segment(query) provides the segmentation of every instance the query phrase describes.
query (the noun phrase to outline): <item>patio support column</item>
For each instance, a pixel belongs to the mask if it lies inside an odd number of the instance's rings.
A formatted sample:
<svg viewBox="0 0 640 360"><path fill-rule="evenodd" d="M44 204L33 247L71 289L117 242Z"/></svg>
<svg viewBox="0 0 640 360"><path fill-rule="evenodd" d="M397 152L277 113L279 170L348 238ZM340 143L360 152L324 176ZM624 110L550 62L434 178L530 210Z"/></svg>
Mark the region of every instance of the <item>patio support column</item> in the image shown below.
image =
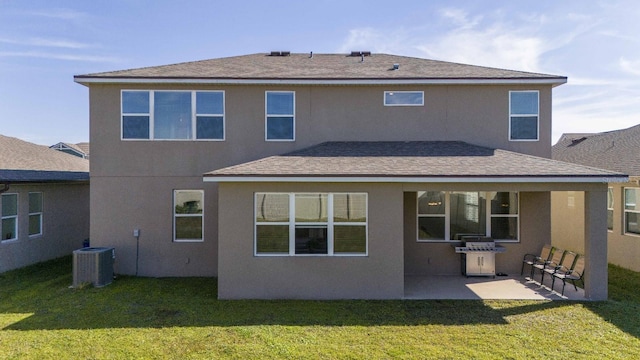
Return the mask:
<svg viewBox="0 0 640 360"><path fill-rule="evenodd" d="M605 183L600 191L585 191L584 221L585 251L585 298L592 300L607 300L608 294L608 275L607 252L607 215L606 211L607 207L607 188Z"/></svg>

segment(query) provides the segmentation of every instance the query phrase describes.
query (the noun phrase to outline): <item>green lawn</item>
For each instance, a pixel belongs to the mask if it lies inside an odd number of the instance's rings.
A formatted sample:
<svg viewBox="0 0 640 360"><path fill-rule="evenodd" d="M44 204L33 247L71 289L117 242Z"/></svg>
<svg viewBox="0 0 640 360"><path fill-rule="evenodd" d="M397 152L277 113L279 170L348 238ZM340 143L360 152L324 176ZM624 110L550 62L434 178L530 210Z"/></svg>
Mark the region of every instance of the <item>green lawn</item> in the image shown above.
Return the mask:
<svg viewBox="0 0 640 360"><path fill-rule="evenodd" d="M69 359L169 358L174 359L203 358L323 358L383 358L566 359L570 358L619 359L637 358L640 351L640 274L610 266L610 300L606 302L492 301L217 301L216 296L216 280L211 278L168 278L160 279L121 277L105 288L68 289L71 282L71 258L68 257L0 275L0 358Z"/></svg>

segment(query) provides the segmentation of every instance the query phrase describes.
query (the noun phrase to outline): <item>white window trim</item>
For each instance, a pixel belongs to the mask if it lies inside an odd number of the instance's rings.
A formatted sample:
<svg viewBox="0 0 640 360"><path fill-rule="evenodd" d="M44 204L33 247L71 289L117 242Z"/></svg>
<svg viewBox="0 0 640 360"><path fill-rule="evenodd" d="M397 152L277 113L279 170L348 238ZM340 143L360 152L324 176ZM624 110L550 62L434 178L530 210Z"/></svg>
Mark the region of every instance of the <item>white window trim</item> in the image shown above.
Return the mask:
<svg viewBox="0 0 640 360"><path fill-rule="evenodd" d="M419 219L422 217L437 217L430 214L420 214L418 198L421 191L417 191L416 196L416 241L422 243L457 243L461 240L451 239L451 231L450 227L451 223L450 206L450 195L452 191L443 191L445 195L445 212L444 216L445 220L445 239L419 239ZM487 214L485 221L486 225L485 227L486 231L485 236L490 237L491 235L491 219L495 217L513 217L518 219L517 224L517 239L494 239L495 242L506 243L520 243L520 199L519 192L515 192L518 196L518 214L493 214L491 211L491 201L485 201L485 214ZM489 199L489 194L490 194L502 191L468 191L484 194L485 199ZM440 190L423 190L426 191L442 191Z"/></svg>
<svg viewBox="0 0 640 360"><path fill-rule="evenodd" d="M386 107L399 107L403 107L418 106L416 107L424 106L424 91L384 91L383 96L383 105ZM421 103L419 104L389 104L386 102L387 98L387 94L392 94L394 93L420 93L421 95Z"/></svg>
<svg viewBox="0 0 640 360"><path fill-rule="evenodd" d="M172 239L174 243L199 243L204 242L205 236L205 206L204 190L196 189L173 189L173 199L172 208L173 220L172 235ZM176 239L176 219L179 217L200 217L202 222L202 239ZM198 214L176 214L175 208L176 202L176 196L178 192L198 192L201 194L202 204L202 213Z"/></svg>
<svg viewBox="0 0 640 360"><path fill-rule="evenodd" d="M40 194L41 207L41 211L37 212L31 212L31 210L29 207L29 223L32 215L39 215L40 224L39 228L41 232L34 234L29 234L29 237L32 238L38 237L43 235L43 221L44 203L44 199L43 192L29 192L29 196L32 194Z"/></svg>
<svg viewBox="0 0 640 360"><path fill-rule="evenodd" d="M121 141L160 141L183 142L188 141L221 142L226 141L226 95L224 90L153 90L131 89L122 89L120 95L120 123L121 127L120 132L120 137ZM154 96L155 92L186 92L191 93L191 139L155 139L154 128L155 115L154 111L155 103ZM220 139L197 139L197 116L222 116L223 120L223 137ZM123 138L123 116L149 116L149 139ZM222 93L222 98L223 114L214 114L198 113L196 107L196 94L201 92L217 92ZM123 103L122 98L123 92L146 92L149 96L149 113L123 113Z"/></svg>
<svg viewBox="0 0 640 360"><path fill-rule="evenodd" d="M298 257L367 257L369 248L368 227L369 216L368 211L368 194L363 192L298 192L294 193L272 192L256 192L254 195L254 209L253 213L254 225L253 248L254 256L261 257L285 257L289 256ZM327 226L327 254L295 254L295 230L297 225L306 226ZM289 226L289 253L257 253L257 226L260 225L285 225ZM352 194L365 195L365 214L367 221L363 222L335 222L333 216L333 196L337 194ZM327 222L295 222L295 195L304 195L307 194L327 194ZM261 222L257 221L256 207L257 200L259 194L288 195L289 205L289 222ZM365 253L334 253L334 232L333 230L335 225L342 226L365 226Z"/></svg>
<svg viewBox="0 0 640 360"><path fill-rule="evenodd" d="M633 189L637 192L640 192L640 188L636 187L624 187L622 197L623 195L623 202L622 206L623 212L623 234L627 236L640 237L640 234L629 232L627 232L627 213L633 213L640 214L640 210L630 210L626 209L627 200L626 197L626 190L629 189Z"/></svg>
<svg viewBox="0 0 640 360"><path fill-rule="evenodd" d="M509 115L508 113L509 121L509 126L508 133L509 141L520 142L535 142L540 140L540 94L539 90L518 90L516 91L509 91ZM532 92L537 94L538 101L537 114L512 114L511 109L511 93L524 93L526 92ZM537 117L537 126L536 131L537 137L534 139L512 139L512 117Z"/></svg>
<svg viewBox="0 0 640 360"><path fill-rule="evenodd" d="M0 195L0 200L5 197L5 196L16 195L16 215L10 215L6 216L1 213L1 208L2 202L0 201L0 235L4 235L4 230L1 228L2 220L14 218L15 220L14 237L10 239L0 238L0 242L13 242L18 241L19 237L19 193L7 193Z"/></svg>
<svg viewBox="0 0 640 360"><path fill-rule="evenodd" d="M608 187L607 195L612 197L611 198L611 207L609 207L609 199L607 199L607 212L611 211L612 213L614 212L615 202L615 191L613 187ZM613 232L613 231L615 227L615 221L613 221L612 228L610 229L607 227L608 232ZM614 219L612 215L612 219Z"/></svg>
<svg viewBox="0 0 640 360"><path fill-rule="evenodd" d="M198 141L219 141L221 142L226 140L226 115L225 117L226 109L226 98L225 91L221 90L197 90L192 92L192 109L193 115L192 117L193 121L192 125L193 133L192 131L193 140ZM197 116L215 116L222 117L222 125L223 127L222 138L218 139L197 139ZM204 113L198 113L196 103L197 105L197 93L203 93L205 92L218 92L222 94L222 114Z"/></svg>
<svg viewBox="0 0 640 360"><path fill-rule="evenodd" d="M296 138L296 100L295 91L265 91L265 104L264 102L265 110L264 135L265 141L270 142L294 142ZM292 139L269 139L268 134L267 125L269 117L282 117L284 116L291 116L293 123L293 130ZM268 106L268 102L267 98L269 93L289 93L293 95L293 115L269 115L267 110Z"/></svg>

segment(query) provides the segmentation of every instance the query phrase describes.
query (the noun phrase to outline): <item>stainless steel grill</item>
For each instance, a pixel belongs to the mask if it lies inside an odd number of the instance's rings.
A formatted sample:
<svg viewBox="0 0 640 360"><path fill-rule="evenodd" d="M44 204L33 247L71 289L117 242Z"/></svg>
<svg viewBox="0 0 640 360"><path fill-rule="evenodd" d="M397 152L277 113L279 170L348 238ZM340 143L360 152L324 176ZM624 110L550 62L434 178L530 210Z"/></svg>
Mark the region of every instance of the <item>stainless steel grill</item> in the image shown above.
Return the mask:
<svg viewBox="0 0 640 360"><path fill-rule="evenodd" d="M463 275L470 276L491 276L495 277L495 254L505 252L506 248L496 244L491 238L473 238L478 241L467 241L461 244L462 246L455 247L455 252L461 254L461 267Z"/></svg>

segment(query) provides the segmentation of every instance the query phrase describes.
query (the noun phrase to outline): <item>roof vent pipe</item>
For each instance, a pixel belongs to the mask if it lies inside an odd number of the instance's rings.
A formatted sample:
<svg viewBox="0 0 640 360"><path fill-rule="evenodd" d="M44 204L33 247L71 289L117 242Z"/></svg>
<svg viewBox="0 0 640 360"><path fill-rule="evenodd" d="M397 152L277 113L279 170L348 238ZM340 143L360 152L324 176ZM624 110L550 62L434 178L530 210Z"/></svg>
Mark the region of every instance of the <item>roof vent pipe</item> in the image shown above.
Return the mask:
<svg viewBox="0 0 640 360"><path fill-rule="evenodd" d="M309 58L313 58L313 51L311 51L310 54Z"/></svg>
<svg viewBox="0 0 640 360"><path fill-rule="evenodd" d="M363 54L361 54L361 62L364 62L364 59L365 55Z"/></svg>

